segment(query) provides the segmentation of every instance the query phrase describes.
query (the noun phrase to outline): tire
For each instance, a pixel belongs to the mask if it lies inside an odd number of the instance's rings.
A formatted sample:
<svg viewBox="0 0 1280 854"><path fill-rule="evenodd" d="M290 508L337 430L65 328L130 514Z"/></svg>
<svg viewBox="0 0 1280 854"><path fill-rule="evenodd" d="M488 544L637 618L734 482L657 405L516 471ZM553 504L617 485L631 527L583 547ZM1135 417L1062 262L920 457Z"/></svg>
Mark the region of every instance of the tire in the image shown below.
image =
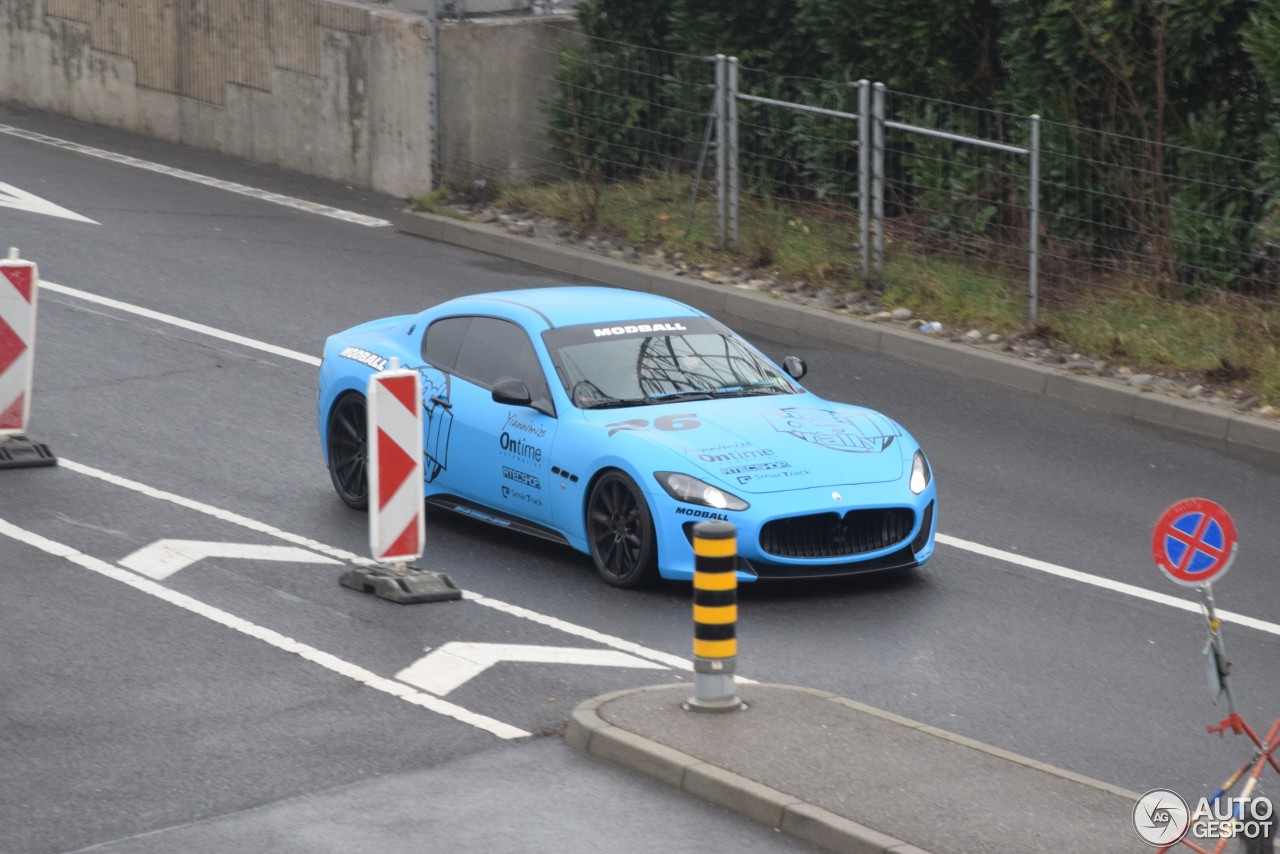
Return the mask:
<svg viewBox="0 0 1280 854"><path fill-rule="evenodd" d="M652 517L642 494L632 479L620 472L610 470L598 478L591 491L587 506L587 536L591 556L600 575L609 585L630 589L640 587L655 580L657 573L657 546Z"/></svg>
<svg viewBox="0 0 1280 854"><path fill-rule="evenodd" d="M329 469L333 485L340 499L349 507L362 511L368 507L368 473L367 469L368 453L366 404L364 397L354 392L343 395L335 404L329 415L327 437Z"/></svg>

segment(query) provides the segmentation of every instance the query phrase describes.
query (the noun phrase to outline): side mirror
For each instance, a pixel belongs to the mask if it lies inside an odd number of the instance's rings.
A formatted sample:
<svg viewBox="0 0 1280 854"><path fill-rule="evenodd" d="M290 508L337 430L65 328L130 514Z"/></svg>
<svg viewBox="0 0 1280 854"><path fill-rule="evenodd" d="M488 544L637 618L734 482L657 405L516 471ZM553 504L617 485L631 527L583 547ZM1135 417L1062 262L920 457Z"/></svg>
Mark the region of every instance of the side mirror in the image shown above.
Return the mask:
<svg viewBox="0 0 1280 854"><path fill-rule="evenodd" d="M802 358L795 356L787 356L783 361L783 367L786 373L794 379L799 380L803 378L807 373L807 364Z"/></svg>
<svg viewBox="0 0 1280 854"><path fill-rule="evenodd" d="M521 380L510 377L505 377L498 380L493 387L492 392L493 401L500 404L511 405L529 406L533 400L527 387Z"/></svg>

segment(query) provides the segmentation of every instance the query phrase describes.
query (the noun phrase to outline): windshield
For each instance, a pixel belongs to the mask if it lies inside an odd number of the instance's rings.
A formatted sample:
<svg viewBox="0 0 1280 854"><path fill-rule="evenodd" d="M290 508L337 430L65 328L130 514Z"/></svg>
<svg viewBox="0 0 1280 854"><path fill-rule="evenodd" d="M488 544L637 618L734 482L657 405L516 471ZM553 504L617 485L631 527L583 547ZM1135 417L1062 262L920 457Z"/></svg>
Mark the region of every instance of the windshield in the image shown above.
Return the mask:
<svg viewBox="0 0 1280 854"><path fill-rule="evenodd" d="M790 393L799 391L789 380L760 357L752 348L721 325L707 318L682 318L677 321L603 327L596 325L549 330L544 336L561 381L576 406L586 409L641 405L686 399Z"/></svg>

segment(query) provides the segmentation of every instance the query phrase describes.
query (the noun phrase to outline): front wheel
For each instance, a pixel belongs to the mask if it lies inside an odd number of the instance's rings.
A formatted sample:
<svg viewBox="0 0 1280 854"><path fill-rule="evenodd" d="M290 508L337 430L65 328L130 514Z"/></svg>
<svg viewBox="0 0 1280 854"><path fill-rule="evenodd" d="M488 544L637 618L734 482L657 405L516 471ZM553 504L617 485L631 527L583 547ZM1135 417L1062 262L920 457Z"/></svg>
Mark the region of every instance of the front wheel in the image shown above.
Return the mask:
<svg viewBox="0 0 1280 854"><path fill-rule="evenodd" d="M632 480L621 472L612 471L601 476L593 487L588 501L587 518L587 535L591 554L597 570L606 582L619 588L637 588L653 580L657 573L657 553L656 538L650 512L640 490Z"/></svg>
<svg viewBox="0 0 1280 854"><path fill-rule="evenodd" d="M349 393L340 398L331 411L328 422L327 437L329 470L335 490L342 501L349 507L360 510L368 507L368 474L367 470L368 454L366 405L364 397L356 393Z"/></svg>

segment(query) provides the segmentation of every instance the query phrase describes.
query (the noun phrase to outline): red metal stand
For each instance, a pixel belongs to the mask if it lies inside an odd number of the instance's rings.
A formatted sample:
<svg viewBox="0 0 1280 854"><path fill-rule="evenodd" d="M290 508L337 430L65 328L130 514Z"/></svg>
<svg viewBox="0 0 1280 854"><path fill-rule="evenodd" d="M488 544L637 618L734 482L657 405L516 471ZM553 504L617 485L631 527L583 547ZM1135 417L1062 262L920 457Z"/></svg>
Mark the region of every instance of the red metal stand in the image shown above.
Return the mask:
<svg viewBox="0 0 1280 854"><path fill-rule="evenodd" d="M1280 766L1274 754L1280 746L1280 717L1273 723L1265 740L1259 739L1257 734L1237 712L1233 711L1216 725L1206 725L1207 732L1223 735L1230 729L1236 735L1247 734L1255 746L1254 754L1240 769L1228 778L1209 802L1214 803L1225 794L1247 773L1248 778L1241 792L1241 797L1248 798L1256 787L1261 774L1267 763L1280 775ZM1184 836L1180 841L1157 849L1157 854L1162 854L1179 845L1185 846L1200 854L1221 854L1233 837L1220 837L1212 852L1189 840Z"/></svg>

